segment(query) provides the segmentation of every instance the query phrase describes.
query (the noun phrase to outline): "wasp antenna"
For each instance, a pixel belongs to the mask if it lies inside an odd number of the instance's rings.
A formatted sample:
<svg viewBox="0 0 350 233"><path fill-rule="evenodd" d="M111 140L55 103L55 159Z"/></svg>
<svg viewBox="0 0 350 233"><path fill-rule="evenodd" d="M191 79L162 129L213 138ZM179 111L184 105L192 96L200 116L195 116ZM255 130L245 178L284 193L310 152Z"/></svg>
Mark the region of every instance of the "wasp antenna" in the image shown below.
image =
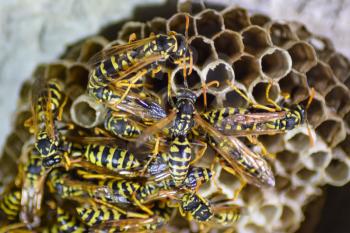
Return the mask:
<svg viewBox="0 0 350 233"><path fill-rule="evenodd" d="M185 23L185 38L187 41L188 37L189 23L189 17L186 13L185 18L186 22Z"/></svg>

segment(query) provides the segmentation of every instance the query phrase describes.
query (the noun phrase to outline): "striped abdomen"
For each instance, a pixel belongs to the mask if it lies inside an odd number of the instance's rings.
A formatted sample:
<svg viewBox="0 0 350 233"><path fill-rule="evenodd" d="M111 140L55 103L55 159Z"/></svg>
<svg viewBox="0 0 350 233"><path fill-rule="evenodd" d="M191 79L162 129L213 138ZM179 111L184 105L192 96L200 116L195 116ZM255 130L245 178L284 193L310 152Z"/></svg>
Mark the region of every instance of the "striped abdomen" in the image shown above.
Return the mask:
<svg viewBox="0 0 350 233"><path fill-rule="evenodd" d="M98 206L100 207L94 206L92 206L87 208L83 207L80 207L76 208L78 215L80 218L86 225L91 226L97 225L103 223L107 221L117 220L124 219L127 217L116 210L112 208L109 208L105 206Z"/></svg>
<svg viewBox="0 0 350 233"><path fill-rule="evenodd" d="M215 222L225 225L231 224L235 222L239 219L240 216L240 212L238 208L229 208L229 209L221 211L218 211L220 212L214 214L214 218Z"/></svg>
<svg viewBox="0 0 350 233"><path fill-rule="evenodd" d="M112 147L101 145L95 144L91 144L85 147L84 155L85 159L94 164L98 166L106 168L113 171L128 170L137 168L141 166L141 162L136 159L134 155L127 150L121 149L116 147Z"/></svg>
<svg viewBox="0 0 350 233"><path fill-rule="evenodd" d="M98 184L101 188L96 190L95 189L94 195L98 198L108 202L124 203L128 203L134 192L139 189L140 185L139 183L123 180L117 180L107 179L105 180L100 180ZM108 195L102 195L105 194L108 193Z"/></svg>
<svg viewBox="0 0 350 233"><path fill-rule="evenodd" d="M17 190L16 190L4 195L0 203L0 209L2 213L6 216L8 220L12 220L16 219L19 213L21 206L21 191Z"/></svg>
<svg viewBox="0 0 350 233"><path fill-rule="evenodd" d="M186 136L181 135L179 136L174 138L174 139L171 144L169 154L168 164L172 179L174 180L176 186L180 186L183 182L187 175L190 163L191 157L191 151L190 144Z"/></svg>
<svg viewBox="0 0 350 233"><path fill-rule="evenodd" d="M186 212L190 213L191 216L196 220L201 222L208 221L213 215L210 204L199 197L197 194L193 193L185 193L181 200L181 208Z"/></svg>
<svg viewBox="0 0 350 233"><path fill-rule="evenodd" d="M131 121L124 117L114 116L112 115L114 114L108 114L106 118L104 123L105 129L109 131L115 135L122 138L136 138L141 135L142 131L143 130Z"/></svg>
<svg viewBox="0 0 350 233"><path fill-rule="evenodd" d="M82 233L87 232L87 230L85 226L81 223L79 221L73 214L71 214L59 207L57 209L57 223L59 232L74 233Z"/></svg>

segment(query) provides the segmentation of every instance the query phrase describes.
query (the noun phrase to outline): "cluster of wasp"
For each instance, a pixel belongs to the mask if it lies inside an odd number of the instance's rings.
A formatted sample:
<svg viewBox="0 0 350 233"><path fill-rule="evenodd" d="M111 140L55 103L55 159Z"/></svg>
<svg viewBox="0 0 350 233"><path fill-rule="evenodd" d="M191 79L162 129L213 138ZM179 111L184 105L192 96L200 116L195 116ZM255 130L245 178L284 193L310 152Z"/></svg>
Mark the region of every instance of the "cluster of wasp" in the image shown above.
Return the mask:
<svg viewBox="0 0 350 233"><path fill-rule="evenodd" d="M242 210L232 199L225 199L216 194L204 198L198 191L201 185L211 180L212 168L196 166L205 153L208 145L215 151L216 159L225 170L238 177L243 185L234 193L239 194L245 183L263 187L275 186L274 174L264 157L263 147L256 137L260 135L282 133L300 126L306 121L305 110L310 100L304 105L281 107L269 98L267 87L266 98L272 105L262 105L254 103L230 82L229 85L251 104L248 108L224 107L206 111L207 103L204 97L204 110L200 112L194 107L198 96L188 86L187 81L191 79L192 51L187 42L187 36L172 32L168 34L157 34L138 40L131 34L129 43L110 47L93 56L90 61L91 70L87 87L87 93L108 109L103 126L92 129L83 129L63 117L67 99L60 79L36 79L32 93L32 116L24 123L34 135L34 140L24 148L17 177L7 188L0 203L1 223L5 225L0 232L22 231L73 232L145 232L163 230L176 214L199 223L204 231L211 225L230 226L236 221ZM164 100L150 88L146 79L157 79L157 72L167 70L170 76L173 66L184 66L182 87L173 92L169 81ZM245 142L261 146L262 150L258 152L251 149ZM203 85L203 93L209 84Z"/></svg>

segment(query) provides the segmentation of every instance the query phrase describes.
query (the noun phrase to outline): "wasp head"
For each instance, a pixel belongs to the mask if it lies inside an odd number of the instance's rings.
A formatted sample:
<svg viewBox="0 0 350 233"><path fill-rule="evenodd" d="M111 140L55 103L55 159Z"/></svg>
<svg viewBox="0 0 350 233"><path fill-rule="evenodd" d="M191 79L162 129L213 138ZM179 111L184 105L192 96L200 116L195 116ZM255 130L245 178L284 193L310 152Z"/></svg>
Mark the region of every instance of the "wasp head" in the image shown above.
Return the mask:
<svg viewBox="0 0 350 233"><path fill-rule="evenodd" d="M59 141L53 138L49 137L48 133L44 131L41 131L38 135L35 143L35 147L41 155L45 156L50 156L56 154L58 154L57 153L59 149Z"/></svg>

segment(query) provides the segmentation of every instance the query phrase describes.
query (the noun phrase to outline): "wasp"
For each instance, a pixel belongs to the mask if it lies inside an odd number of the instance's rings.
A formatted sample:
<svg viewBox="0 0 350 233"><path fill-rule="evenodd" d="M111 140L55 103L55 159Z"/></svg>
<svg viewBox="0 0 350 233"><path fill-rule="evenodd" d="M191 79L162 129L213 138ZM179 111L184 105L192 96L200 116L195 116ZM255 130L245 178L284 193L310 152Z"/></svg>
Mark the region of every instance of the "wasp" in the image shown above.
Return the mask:
<svg viewBox="0 0 350 233"><path fill-rule="evenodd" d="M32 117L25 122L25 125L30 127L30 131L34 132L36 139L35 146L41 155L43 160L42 164L46 167L50 167L61 162L61 154L59 150L60 142L60 137L56 125L56 121L61 121L64 107L66 103L67 99L63 94L63 84L57 79L46 80L43 76L42 78L37 77L33 85L31 102L32 104Z"/></svg>
<svg viewBox="0 0 350 233"><path fill-rule="evenodd" d="M0 203L0 210L1 212L6 218L7 219L11 221L15 220L19 215L21 207L21 196L22 194L20 190L16 189L14 189L3 195L2 199Z"/></svg>
<svg viewBox="0 0 350 233"><path fill-rule="evenodd" d="M87 227L82 224L73 214L65 210L60 207L57 207L57 228L58 232L77 233L83 233L88 231Z"/></svg>

